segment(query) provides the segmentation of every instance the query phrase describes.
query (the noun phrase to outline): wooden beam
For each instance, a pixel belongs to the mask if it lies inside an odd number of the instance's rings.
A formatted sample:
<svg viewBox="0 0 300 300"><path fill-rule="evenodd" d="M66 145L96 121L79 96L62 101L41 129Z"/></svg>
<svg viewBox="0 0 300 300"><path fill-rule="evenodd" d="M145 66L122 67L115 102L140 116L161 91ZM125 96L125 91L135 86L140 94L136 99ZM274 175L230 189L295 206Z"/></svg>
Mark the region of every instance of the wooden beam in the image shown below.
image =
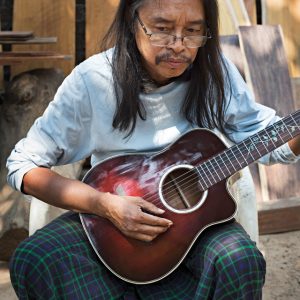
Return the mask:
<svg viewBox="0 0 300 300"><path fill-rule="evenodd" d="M283 200L274 201L266 203L258 203L258 210L259 232L261 234L266 234L284 232L296 230L300 230L300 199L296 198L295 199Z"/></svg>

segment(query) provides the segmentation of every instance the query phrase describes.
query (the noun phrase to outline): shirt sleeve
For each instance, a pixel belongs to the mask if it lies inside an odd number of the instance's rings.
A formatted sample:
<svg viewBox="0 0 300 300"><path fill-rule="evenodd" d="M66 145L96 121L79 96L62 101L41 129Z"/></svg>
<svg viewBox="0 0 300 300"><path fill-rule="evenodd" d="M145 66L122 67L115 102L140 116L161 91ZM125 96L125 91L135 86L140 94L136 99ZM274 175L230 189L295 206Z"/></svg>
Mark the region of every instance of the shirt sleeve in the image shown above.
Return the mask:
<svg viewBox="0 0 300 300"><path fill-rule="evenodd" d="M26 136L16 144L7 161L8 174L7 178L9 185L20 191L24 174L33 168L41 166L49 168L55 165L59 165L71 163L82 159L89 156L92 150L92 140L90 136L91 108L89 96L83 79L78 69L76 67L68 77L67 77L59 88L53 100L49 105L42 116L36 120Z"/></svg>
<svg viewBox="0 0 300 300"><path fill-rule="evenodd" d="M225 58L225 64L228 70L228 81L230 84L226 83L226 98L228 102L225 114L225 128L226 134L234 143L238 143L270 125L271 125L281 119L273 109L255 102L253 94L252 94L238 71L232 62ZM291 150L288 144L285 144L259 159L259 162L268 165L278 163L288 164L297 162L300 158L300 156L296 156Z"/></svg>

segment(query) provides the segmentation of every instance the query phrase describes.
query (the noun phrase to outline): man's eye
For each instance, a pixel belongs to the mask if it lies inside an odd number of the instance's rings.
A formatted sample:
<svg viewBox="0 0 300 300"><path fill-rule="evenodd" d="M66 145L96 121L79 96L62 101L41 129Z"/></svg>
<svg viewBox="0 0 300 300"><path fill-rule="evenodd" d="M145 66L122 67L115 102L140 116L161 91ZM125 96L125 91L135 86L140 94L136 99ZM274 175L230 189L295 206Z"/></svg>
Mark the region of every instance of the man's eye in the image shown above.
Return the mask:
<svg viewBox="0 0 300 300"><path fill-rule="evenodd" d="M193 28L189 28L185 30L188 32L191 33L201 33L201 30Z"/></svg>
<svg viewBox="0 0 300 300"><path fill-rule="evenodd" d="M160 26L161 27L156 27L156 29L155 27L156 31L163 32L170 32L170 29L169 28Z"/></svg>

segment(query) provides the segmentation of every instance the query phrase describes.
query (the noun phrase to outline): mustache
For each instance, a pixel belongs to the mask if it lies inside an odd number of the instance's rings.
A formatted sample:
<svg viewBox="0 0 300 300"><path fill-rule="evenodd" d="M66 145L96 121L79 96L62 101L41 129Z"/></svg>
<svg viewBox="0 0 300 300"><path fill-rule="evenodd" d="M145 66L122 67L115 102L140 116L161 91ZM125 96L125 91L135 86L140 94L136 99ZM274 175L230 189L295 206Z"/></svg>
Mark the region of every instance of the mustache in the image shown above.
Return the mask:
<svg viewBox="0 0 300 300"><path fill-rule="evenodd" d="M162 53L164 54L157 55L155 59L155 61L156 65L157 65L163 61L166 61L172 58L173 59L180 60L188 64L191 64L192 62L192 61L189 57L185 57L187 56L180 54L182 55L175 56L171 53Z"/></svg>

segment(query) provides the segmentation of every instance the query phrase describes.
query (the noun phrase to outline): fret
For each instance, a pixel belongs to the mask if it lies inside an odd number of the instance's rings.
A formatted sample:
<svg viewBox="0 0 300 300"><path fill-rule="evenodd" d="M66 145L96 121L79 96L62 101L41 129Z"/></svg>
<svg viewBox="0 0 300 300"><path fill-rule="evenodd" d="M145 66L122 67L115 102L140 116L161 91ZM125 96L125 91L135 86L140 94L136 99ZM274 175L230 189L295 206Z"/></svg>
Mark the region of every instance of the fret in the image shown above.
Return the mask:
<svg viewBox="0 0 300 300"><path fill-rule="evenodd" d="M292 139L293 137L293 136L290 132L288 127L287 127L286 123L283 123L287 130L286 130L290 136Z"/></svg>
<svg viewBox="0 0 300 300"><path fill-rule="evenodd" d="M235 155L234 150L235 147L232 147L227 150L232 152L230 153L232 153L234 158L237 162L239 164L240 168L243 168L239 161L238 157Z"/></svg>
<svg viewBox="0 0 300 300"><path fill-rule="evenodd" d="M269 138L268 134L266 135L265 133L268 131L264 130L263 129L262 136L260 136L261 141L260 139L262 145L264 146L265 150L269 151L268 150L269 144Z"/></svg>
<svg viewBox="0 0 300 300"><path fill-rule="evenodd" d="M251 162L255 161L256 160L254 156L252 155L252 151L250 151L247 145L247 142L250 140L248 139L247 139L244 141L243 142L247 156L248 157L252 156L251 157L252 161Z"/></svg>
<svg viewBox="0 0 300 300"><path fill-rule="evenodd" d="M202 190L205 190L211 186L212 185L207 184L207 182L201 174L201 171L202 171L205 176L207 175L205 174L207 173L203 172L203 164L199 165L201 166L196 167L196 169L202 180L202 183L205 184L205 188ZM200 169L201 167L201 170Z"/></svg>
<svg viewBox="0 0 300 300"><path fill-rule="evenodd" d="M248 164L249 166L249 162L248 162L240 148L243 146L245 149L245 146L243 142L241 145L241 147L240 147L236 145L235 148L237 148L240 153L242 158L244 159L245 165L243 163L243 167L247 166ZM254 161L252 160L251 160L250 163Z"/></svg>
<svg viewBox="0 0 300 300"><path fill-rule="evenodd" d="M210 181L210 177L208 175L209 172L213 179L213 175L211 174L209 169L207 165L207 162L204 162L203 167L203 169L206 168L206 172L205 173L208 180L210 184L210 186L214 184Z"/></svg>
<svg viewBox="0 0 300 300"><path fill-rule="evenodd" d="M273 136L272 137L266 129L266 133L268 137L268 138L272 143L275 149L276 147L277 149L277 146L275 142L276 142L277 138ZM273 132L275 131L271 131L271 133Z"/></svg>
<svg viewBox="0 0 300 300"><path fill-rule="evenodd" d="M248 153L251 153L251 155L254 159L255 161L260 157L262 156L259 150L256 145L259 141L258 134L257 134L246 140L250 142L249 147L247 147Z"/></svg>
<svg viewBox="0 0 300 300"><path fill-rule="evenodd" d="M291 118L294 123L295 123L295 127L298 127L299 130L299 126L293 116L292 114L291 117Z"/></svg>
<svg viewBox="0 0 300 300"><path fill-rule="evenodd" d="M233 171L231 171L231 174L235 172L234 171L236 170L236 167L232 164L231 160L228 156L227 154L228 150L227 149L224 153L226 157L230 163L233 168Z"/></svg>
<svg viewBox="0 0 300 300"><path fill-rule="evenodd" d="M226 165L223 159L222 154L217 155L220 157L223 163L223 164L227 170L228 171L228 175L232 174L231 173L227 166L227 163Z"/></svg>
<svg viewBox="0 0 300 300"><path fill-rule="evenodd" d="M209 187L207 184L205 187L201 184L203 183L204 184L206 183L199 169L201 166L201 165L195 168L201 179L200 181L199 179L199 182L203 191L207 189Z"/></svg>
<svg viewBox="0 0 300 300"><path fill-rule="evenodd" d="M208 165L210 162L210 166L211 165L214 172L219 179L220 181L221 179L219 176L218 172L215 168L212 163L212 159L211 159L207 161Z"/></svg>
<svg viewBox="0 0 300 300"><path fill-rule="evenodd" d="M211 159L214 160L216 163L219 169L223 175L224 177L222 179L226 178L226 176L223 171L223 170L220 166L217 161L218 156L215 157Z"/></svg>
<svg viewBox="0 0 300 300"><path fill-rule="evenodd" d="M280 123L284 124L283 123L282 119L279 123L274 126L274 130L275 129L278 136L279 136L283 143L285 143L285 140L283 139L281 134L283 133L281 132L285 132L284 125L279 125L279 124Z"/></svg>

